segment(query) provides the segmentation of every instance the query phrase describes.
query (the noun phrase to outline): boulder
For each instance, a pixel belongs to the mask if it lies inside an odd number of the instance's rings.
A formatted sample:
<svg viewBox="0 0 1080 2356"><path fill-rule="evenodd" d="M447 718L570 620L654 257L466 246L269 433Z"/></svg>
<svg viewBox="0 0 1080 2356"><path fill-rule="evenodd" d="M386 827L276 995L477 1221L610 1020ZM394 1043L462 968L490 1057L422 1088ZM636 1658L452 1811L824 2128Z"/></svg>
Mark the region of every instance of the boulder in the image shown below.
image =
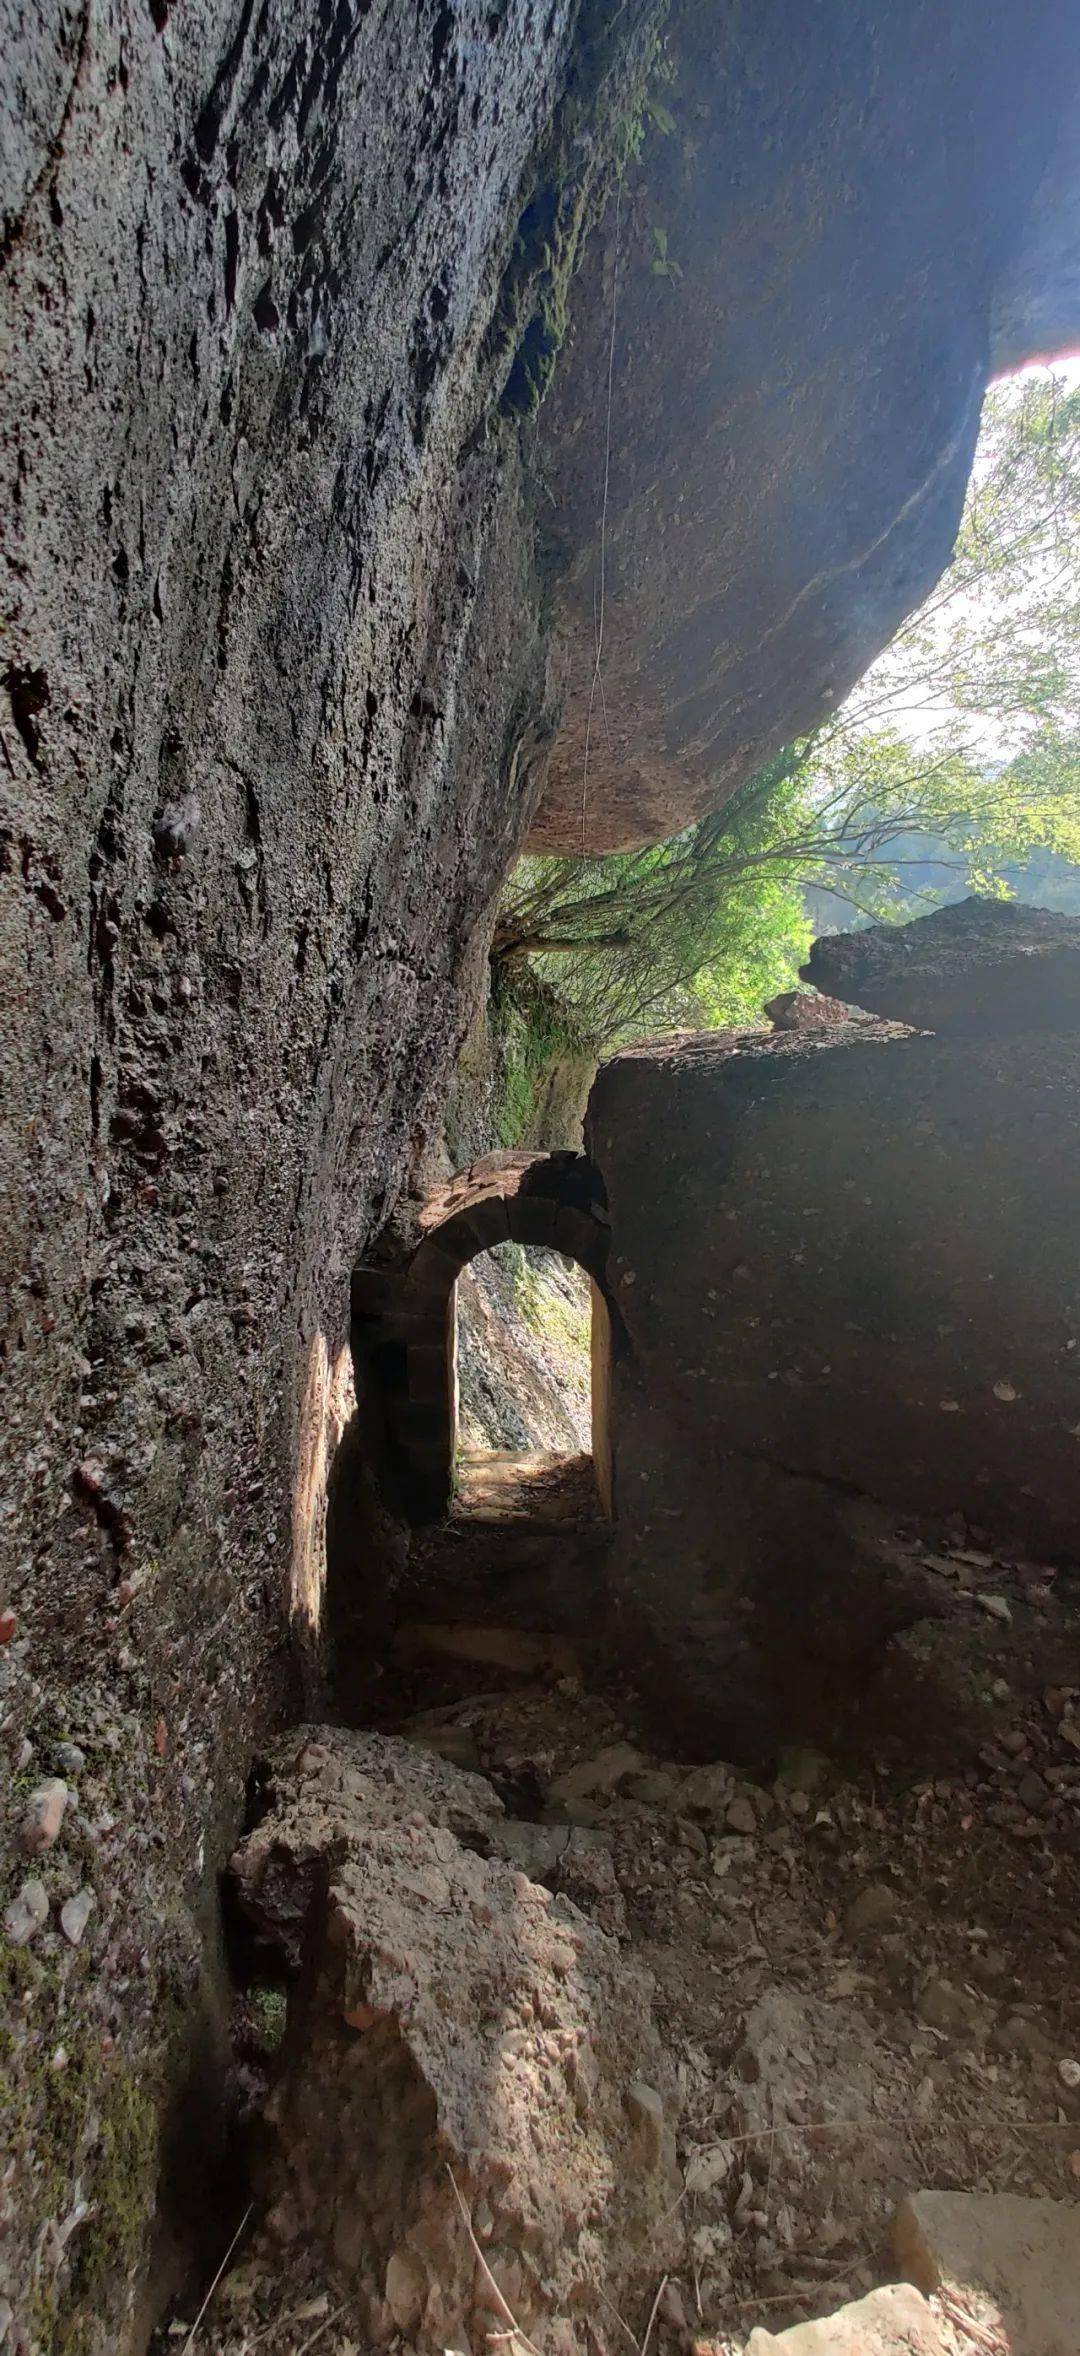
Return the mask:
<svg viewBox="0 0 1080 2356"><path fill-rule="evenodd" d="M875 2290L866 2297L843 2307L830 2317L798 2324L777 2335L760 2328L751 2333L745 2356L946 2356L946 2345L938 2321L922 2296L907 2285L893 2285Z"/></svg>
<svg viewBox="0 0 1080 2356"><path fill-rule="evenodd" d="M644 1755L628 1742L622 1741L610 1745L590 1758L581 1761L555 1778L550 1785L548 1796L551 1803L568 1807L579 1801L608 1798L623 1780L646 1766Z"/></svg>
<svg viewBox="0 0 1080 2356"><path fill-rule="evenodd" d="M776 1031L814 1031L826 1029L837 1023L852 1021L852 1009L838 998L826 996L822 992L789 990L778 994L765 1003L764 1011Z"/></svg>
<svg viewBox="0 0 1080 2356"><path fill-rule="evenodd" d="M1080 920L1038 908L973 897L902 926L880 926L816 940L802 977L834 993L834 999L925 1031L984 1037L1026 1032L1069 1033L1080 1031Z"/></svg>
<svg viewBox="0 0 1080 2356"><path fill-rule="evenodd" d="M330 1727L305 1727L296 1730L266 1791L267 1811L239 1847L229 1864L232 1886L256 1943L289 1972L298 1972L331 1862L346 1839L341 1827L354 1821L374 1832L398 1827L420 1813L428 1825L471 1841L487 1842L505 1811L486 1779L456 1766L415 1742Z"/></svg>
<svg viewBox="0 0 1080 2356"><path fill-rule="evenodd" d="M906 2276L926 2293L954 2285L969 2306L974 2297L983 2333L996 2333L1013 2356L1075 2356L1080 2344L1080 2207L1043 2198L922 2190L905 2200L894 2222L894 2248Z"/></svg>
<svg viewBox="0 0 1080 2356"><path fill-rule="evenodd" d="M561 1823L547 1824L506 1818L493 1832L493 1849L508 1863L517 1866L533 1880L556 1883L567 1862L597 1851L606 1851L610 1846L613 1835L578 1825Z"/></svg>
<svg viewBox="0 0 1080 2356"><path fill-rule="evenodd" d="M1065 1346L1080 1330L1080 1193L1076 1180L1080 1061L1068 1037L936 1038L872 1020L815 1035L731 1033L641 1044L603 1065L590 1100L587 1134L608 1193L612 1227L610 1282L627 1340L613 1364L609 1419L619 1508L605 1574L619 1622L650 1661L651 1739L668 1746L674 1722L690 1755L759 1767L784 1744L837 1753L841 1723L889 1640L922 1616L972 1610L955 1588L900 1543L900 1516L966 1514L998 1546L1050 1562L1080 1544L1076 1434L1080 1421L1080 1353Z"/></svg>
<svg viewBox="0 0 1080 2356"><path fill-rule="evenodd" d="M350 2317L376 2347L402 2332L417 2349L483 2344L485 2332L507 2326L507 2304L521 2326L540 2330L597 2296L644 2322L658 2276L677 2258L679 2185L673 2138L674 2084L651 2015L651 1981L569 1902L538 1887L509 1865L461 1844L498 1833L499 1803L478 1779L396 1741L312 1727L275 1777L270 1812L233 1861L239 1903L288 1966L304 1950L306 1971L291 2001L286 2068L269 2105L264 2187L269 2235L296 2255L316 2253L332 2273ZM309 1910L299 1943L296 1922L306 1892Z"/></svg>

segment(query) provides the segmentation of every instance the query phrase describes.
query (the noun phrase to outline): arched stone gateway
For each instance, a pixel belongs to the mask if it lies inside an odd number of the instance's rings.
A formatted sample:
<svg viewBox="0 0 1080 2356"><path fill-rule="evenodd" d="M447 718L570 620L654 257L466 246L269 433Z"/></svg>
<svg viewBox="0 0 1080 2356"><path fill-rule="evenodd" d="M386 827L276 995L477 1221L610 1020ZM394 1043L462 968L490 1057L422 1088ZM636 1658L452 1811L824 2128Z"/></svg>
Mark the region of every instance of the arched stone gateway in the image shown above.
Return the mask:
<svg viewBox="0 0 1080 2356"><path fill-rule="evenodd" d="M375 1359L385 1404L389 1438L404 1476L402 1486L413 1520L433 1520L446 1511L452 1492L456 1428L454 1300L457 1278L466 1264L479 1254L506 1241L555 1249L582 1266L593 1283L593 1449L598 1489L606 1512L613 1512L613 1481L608 1423L609 1364L617 1319L606 1281L610 1232L603 1181L587 1156L565 1151L546 1154L500 1153L479 1160L431 1197L420 1214L421 1241L405 1269L360 1267L353 1277L354 1347Z"/></svg>

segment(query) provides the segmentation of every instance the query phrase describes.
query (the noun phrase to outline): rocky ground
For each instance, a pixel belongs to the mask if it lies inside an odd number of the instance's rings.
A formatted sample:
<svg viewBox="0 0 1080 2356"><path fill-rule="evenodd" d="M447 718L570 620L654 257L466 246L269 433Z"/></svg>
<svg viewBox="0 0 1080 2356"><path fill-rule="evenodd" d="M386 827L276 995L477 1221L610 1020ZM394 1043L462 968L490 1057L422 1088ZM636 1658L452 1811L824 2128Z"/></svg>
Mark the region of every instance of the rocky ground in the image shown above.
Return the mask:
<svg viewBox="0 0 1080 2356"><path fill-rule="evenodd" d="M912 1544L956 1601L948 1617L902 1640L892 1690L906 1694L906 1731L882 1681L878 1743L872 1703L860 1758L792 1748L767 1782L750 1781L722 1762L692 1766L639 1749L633 1695L588 1689L575 1674L540 1683L485 1669L480 1693L460 1663L461 1695L398 1726L412 1742L489 1781L507 1811L499 1851L653 1977L655 2019L677 2090L676 2256L641 2313L622 2320L598 2304L570 2336L593 2356L648 2338L668 2356L695 2345L736 2356L756 2326L778 2334L801 2317L824 2316L898 2277L891 2237L896 2206L922 2186L1080 2202L1080 1994L1077 1983L1080 1828L1080 1693L1069 1621L1076 1580L1038 1565L1000 1563L959 1528ZM283 2266L264 2239L242 2237L204 2316L174 2321L160 2343L199 2356L355 2355L362 2346L339 2273ZM962 2356L1008 2356L999 2316L980 2295L944 2290L931 2303L936 2346ZM258 1991L241 1999L238 2016L253 2098L273 2066L257 2028ZM493 2315L492 2344L513 2327ZM843 2346L877 2348L868 2331Z"/></svg>

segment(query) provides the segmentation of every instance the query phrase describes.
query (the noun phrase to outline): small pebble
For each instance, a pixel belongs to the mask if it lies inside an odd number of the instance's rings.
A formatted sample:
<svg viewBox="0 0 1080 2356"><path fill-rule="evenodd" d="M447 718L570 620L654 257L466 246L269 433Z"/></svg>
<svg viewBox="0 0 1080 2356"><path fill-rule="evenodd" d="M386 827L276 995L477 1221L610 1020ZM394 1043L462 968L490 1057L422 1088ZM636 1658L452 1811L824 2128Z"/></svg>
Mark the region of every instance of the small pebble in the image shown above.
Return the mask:
<svg viewBox="0 0 1080 2356"><path fill-rule="evenodd" d="M1065 2086L1071 2090L1080 2089L1080 2062L1072 2058L1064 2058L1058 2062L1058 2074Z"/></svg>
<svg viewBox="0 0 1080 2356"><path fill-rule="evenodd" d="M744 1795L737 1795L730 1803L726 1811L725 1822L728 1829L736 1833L751 1835L757 1831L757 1816L752 1802Z"/></svg>
<svg viewBox="0 0 1080 2356"><path fill-rule="evenodd" d="M55 1764L62 1774L69 1779L77 1779L86 1767L86 1755L76 1744L64 1742L57 1745L54 1754Z"/></svg>
<svg viewBox="0 0 1080 2356"><path fill-rule="evenodd" d="M52 1777L42 1783L31 1796L23 1821L20 1837L22 1847L31 1854L39 1854L52 1846L59 1834L69 1797L67 1783Z"/></svg>
<svg viewBox="0 0 1080 2356"><path fill-rule="evenodd" d="M95 1903L95 1896L92 1890L85 1887L67 1900L61 1910L60 1923L65 1936L71 1945L77 1946L81 1943L90 1915Z"/></svg>
<svg viewBox="0 0 1080 2356"><path fill-rule="evenodd" d="M18 1623L16 1613L9 1607L4 1607L0 1612L0 1645L6 1645L11 1642L16 1632Z"/></svg>
<svg viewBox="0 0 1080 2356"><path fill-rule="evenodd" d="M17 1947L25 1946L47 1922L49 1911L48 1895L40 1880L34 1878L26 1881L4 1912L4 1926L7 1937Z"/></svg>
<svg viewBox="0 0 1080 2356"><path fill-rule="evenodd" d="M846 1932L855 1937L880 1932L898 1921L901 1911L899 1893L891 1885L875 1883L867 1886L858 1894L846 1910L844 1921Z"/></svg>

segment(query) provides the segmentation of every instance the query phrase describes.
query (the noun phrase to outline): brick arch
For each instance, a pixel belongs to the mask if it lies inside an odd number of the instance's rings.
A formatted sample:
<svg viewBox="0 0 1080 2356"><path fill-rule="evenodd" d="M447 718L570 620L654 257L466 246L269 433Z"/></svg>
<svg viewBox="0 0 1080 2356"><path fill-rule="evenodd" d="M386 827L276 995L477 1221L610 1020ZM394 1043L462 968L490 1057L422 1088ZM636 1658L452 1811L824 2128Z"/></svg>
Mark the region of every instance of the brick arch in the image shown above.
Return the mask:
<svg viewBox="0 0 1080 2356"><path fill-rule="evenodd" d="M476 1162L427 1199L419 1218L421 1240L404 1271L359 1268L353 1279L354 1336L358 1345L375 1345L391 1443L403 1474L411 1511L417 1521L438 1518L448 1507L452 1487L456 1424L452 1306L457 1278L470 1259L505 1241L551 1247L577 1262L590 1276L606 1310L609 1329L614 1332L617 1318L606 1281L610 1234L605 1195L600 1175L586 1156L566 1151L546 1154L499 1153Z"/></svg>

